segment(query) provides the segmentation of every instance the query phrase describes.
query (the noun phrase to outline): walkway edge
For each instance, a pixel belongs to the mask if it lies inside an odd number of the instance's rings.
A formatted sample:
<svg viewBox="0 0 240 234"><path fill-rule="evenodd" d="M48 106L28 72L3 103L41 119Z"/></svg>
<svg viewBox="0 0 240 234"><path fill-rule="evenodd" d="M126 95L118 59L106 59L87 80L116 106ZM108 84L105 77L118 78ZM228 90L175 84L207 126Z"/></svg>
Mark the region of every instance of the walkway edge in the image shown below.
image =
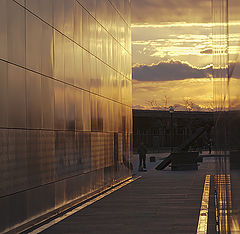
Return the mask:
<svg viewBox="0 0 240 234"><path fill-rule="evenodd" d="M30 228L30 229L24 231L23 233L29 233L34 234L39 233L47 229L74 214L81 210L98 201L114 192L131 183L141 178L141 176L137 176L135 177L131 177L114 185L95 195L78 204L79 205L75 205L73 209L67 209L70 211L59 214L54 217L56 218L50 218L35 226Z"/></svg>
<svg viewBox="0 0 240 234"><path fill-rule="evenodd" d="M210 175L206 175L203 192L202 197L201 209L200 210L199 219L198 223L197 234L205 234L207 233L208 219L208 211L209 205L210 187L210 180L211 176Z"/></svg>

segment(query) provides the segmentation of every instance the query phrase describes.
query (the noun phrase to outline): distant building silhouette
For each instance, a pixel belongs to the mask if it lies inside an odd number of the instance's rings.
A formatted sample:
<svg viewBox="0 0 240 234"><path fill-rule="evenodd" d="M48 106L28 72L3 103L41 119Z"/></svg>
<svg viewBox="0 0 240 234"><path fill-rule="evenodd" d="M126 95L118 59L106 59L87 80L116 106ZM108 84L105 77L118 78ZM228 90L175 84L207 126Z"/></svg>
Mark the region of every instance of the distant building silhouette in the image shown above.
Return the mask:
<svg viewBox="0 0 240 234"><path fill-rule="evenodd" d="M203 127L209 124L213 125L214 116L214 112L199 112L177 111L172 114L173 139L171 139L171 120L169 111L142 110L133 110L133 143L134 151L135 153L139 143L143 141L145 145L146 145L150 152L157 152L161 150L165 150L170 148L172 143L174 147L178 146L183 143L183 141L196 131L199 127ZM193 147L207 147L208 139L212 133L207 133L197 141Z"/></svg>

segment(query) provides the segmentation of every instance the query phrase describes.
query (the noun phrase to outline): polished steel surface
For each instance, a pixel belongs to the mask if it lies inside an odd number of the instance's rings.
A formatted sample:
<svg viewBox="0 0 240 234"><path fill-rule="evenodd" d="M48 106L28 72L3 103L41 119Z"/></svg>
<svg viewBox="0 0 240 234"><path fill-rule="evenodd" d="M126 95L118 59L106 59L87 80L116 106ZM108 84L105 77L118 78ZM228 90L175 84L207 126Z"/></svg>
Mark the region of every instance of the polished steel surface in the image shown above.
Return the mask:
<svg viewBox="0 0 240 234"><path fill-rule="evenodd" d="M216 174L214 178L215 190L215 199L217 223L217 233L240 233L240 205L239 196L240 186L239 182L240 154L239 148L240 144L240 100L239 96L240 74L239 66L240 58L240 18L239 14L240 6L239 2L232 0L212 0L213 20L213 79L214 103L217 111L214 130L215 136L213 140L218 153L224 156L217 160L216 169Z"/></svg>
<svg viewBox="0 0 240 234"><path fill-rule="evenodd" d="M105 0L1 0L0 5L0 148L0 232L62 206L75 199L123 179L131 176L130 163L131 159L132 119L132 106L130 9L130 0L115 1Z"/></svg>

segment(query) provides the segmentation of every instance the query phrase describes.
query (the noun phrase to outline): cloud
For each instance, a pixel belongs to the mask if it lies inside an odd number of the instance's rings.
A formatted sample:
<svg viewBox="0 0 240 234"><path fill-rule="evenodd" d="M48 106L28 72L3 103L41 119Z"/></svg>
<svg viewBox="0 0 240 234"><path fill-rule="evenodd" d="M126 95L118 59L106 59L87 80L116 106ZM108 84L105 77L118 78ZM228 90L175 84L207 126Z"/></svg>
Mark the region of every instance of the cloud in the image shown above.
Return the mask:
<svg viewBox="0 0 240 234"><path fill-rule="evenodd" d="M157 64L147 65L135 65L133 68L133 79L140 81L163 81L178 80L182 80L190 78L208 78L212 72L212 68L211 67L199 68L191 66L190 64L179 61L170 60L170 61L165 62L161 62Z"/></svg>
<svg viewBox="0 0 240 234"><path fill-rule="evenodd" d="M133 105L132 108L135 109L143 109L141 110L145 109L148 109L148 106L140 105Z"/></svg>
<svg viewBox="0 0 240 234"><path fill-rule="evenodd" d="M232 79L240 79L240 63L238 62L231 62L229 65L229 77ZM223 74L224 69L225 68L220 69L220 67L218 70L217 66L213 71L214 77L217 77L219 75L220 78L224 73ZM227 70L226 73L227 75Z"/></svg>
<svg viewBox="0 0 240 234"><path fill-rule="evenodd" d="M213 50L211 49L207 49L199 52L202 54L212 54L213 52Z"/></svg>
<svg viewBox="0 0 240 234"><path fill-rule="evenodd" d="M173 24L153 25L136 25L132 26L132 44L133 64L148 64L157 63L161 61L165 61L171 59L183 61L186 61L193 65L203 67L207 65L212 62L211 54L204 54L200 52L211 48L212 44L211 31L212 33L211 25L206 23L205 24L181 23L171 23Z"/></svg>
<svg viewBox="0 0 240 234"><path fill-rule="evenodd" d="M196 79L192 78L194 79L189 79L169 81L141 81L133 80L133 108L150 109L159 109L166 110L170 106L174 106L175 110L193 110L208 109L212 107L213 95L212 90L212 80L207 78ZM236 86L236 90L239 86L233 85Z"/></svg>
<svg viewBox="0 0 240 234"><path fill-rule="evenodd" d="M193 0L138 0L132 0L132 23L137 24L158 24L162 22L190 22L190 23L194 22L198 23L207 22L211 22L211 0L203 0L199 1Z"/></svg>
<svg viewBox="0 0 240 234"><path fill-rule="evenodd" d="M235 78L240 78L240 63L236 62L232 62L230 65L229 69L230 75L230 77Z"/></svg>
<svg viewBox="0 0 240 234"><path fill-rule="evenodd" d="M177 22L204 23L208 23L212 21L212 7L211 0L199 0L201 1L193 0L131 0L132 19L132 23L137 24L158 24L164 22ZM230 0L229 3L229 12L231 16L231 21L239 21L239 15L240 7L239 0ZM216 6L214 10L218 10L220 6ZM213 3L219 4L218 1L213 1ZM223 19L219 17L221 20Z"/></svg>

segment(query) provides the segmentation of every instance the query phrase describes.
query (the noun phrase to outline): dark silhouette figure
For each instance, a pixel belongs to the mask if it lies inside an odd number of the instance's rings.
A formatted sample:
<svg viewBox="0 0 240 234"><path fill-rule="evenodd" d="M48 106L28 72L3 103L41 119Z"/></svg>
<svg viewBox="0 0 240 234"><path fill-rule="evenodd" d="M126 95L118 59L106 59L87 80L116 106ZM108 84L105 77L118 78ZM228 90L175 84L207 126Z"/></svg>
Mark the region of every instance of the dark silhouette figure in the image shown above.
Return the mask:
<svg viewBox="0 0 240 234"><path fill-rule="evenodd" d="M209 154L211 154L212 146L212 139L210 139L208 143Z"/></svg>
<svg viewBox="0 0 240 234"><path fill-rule="evenodd" d="M139 171L140 171L144 169L146 169L146 155L147 151L146 147L145 147L143 142L142 141L138 148L139 160ZM142 163L143 165L143 169L142 168Z"/></svg>

